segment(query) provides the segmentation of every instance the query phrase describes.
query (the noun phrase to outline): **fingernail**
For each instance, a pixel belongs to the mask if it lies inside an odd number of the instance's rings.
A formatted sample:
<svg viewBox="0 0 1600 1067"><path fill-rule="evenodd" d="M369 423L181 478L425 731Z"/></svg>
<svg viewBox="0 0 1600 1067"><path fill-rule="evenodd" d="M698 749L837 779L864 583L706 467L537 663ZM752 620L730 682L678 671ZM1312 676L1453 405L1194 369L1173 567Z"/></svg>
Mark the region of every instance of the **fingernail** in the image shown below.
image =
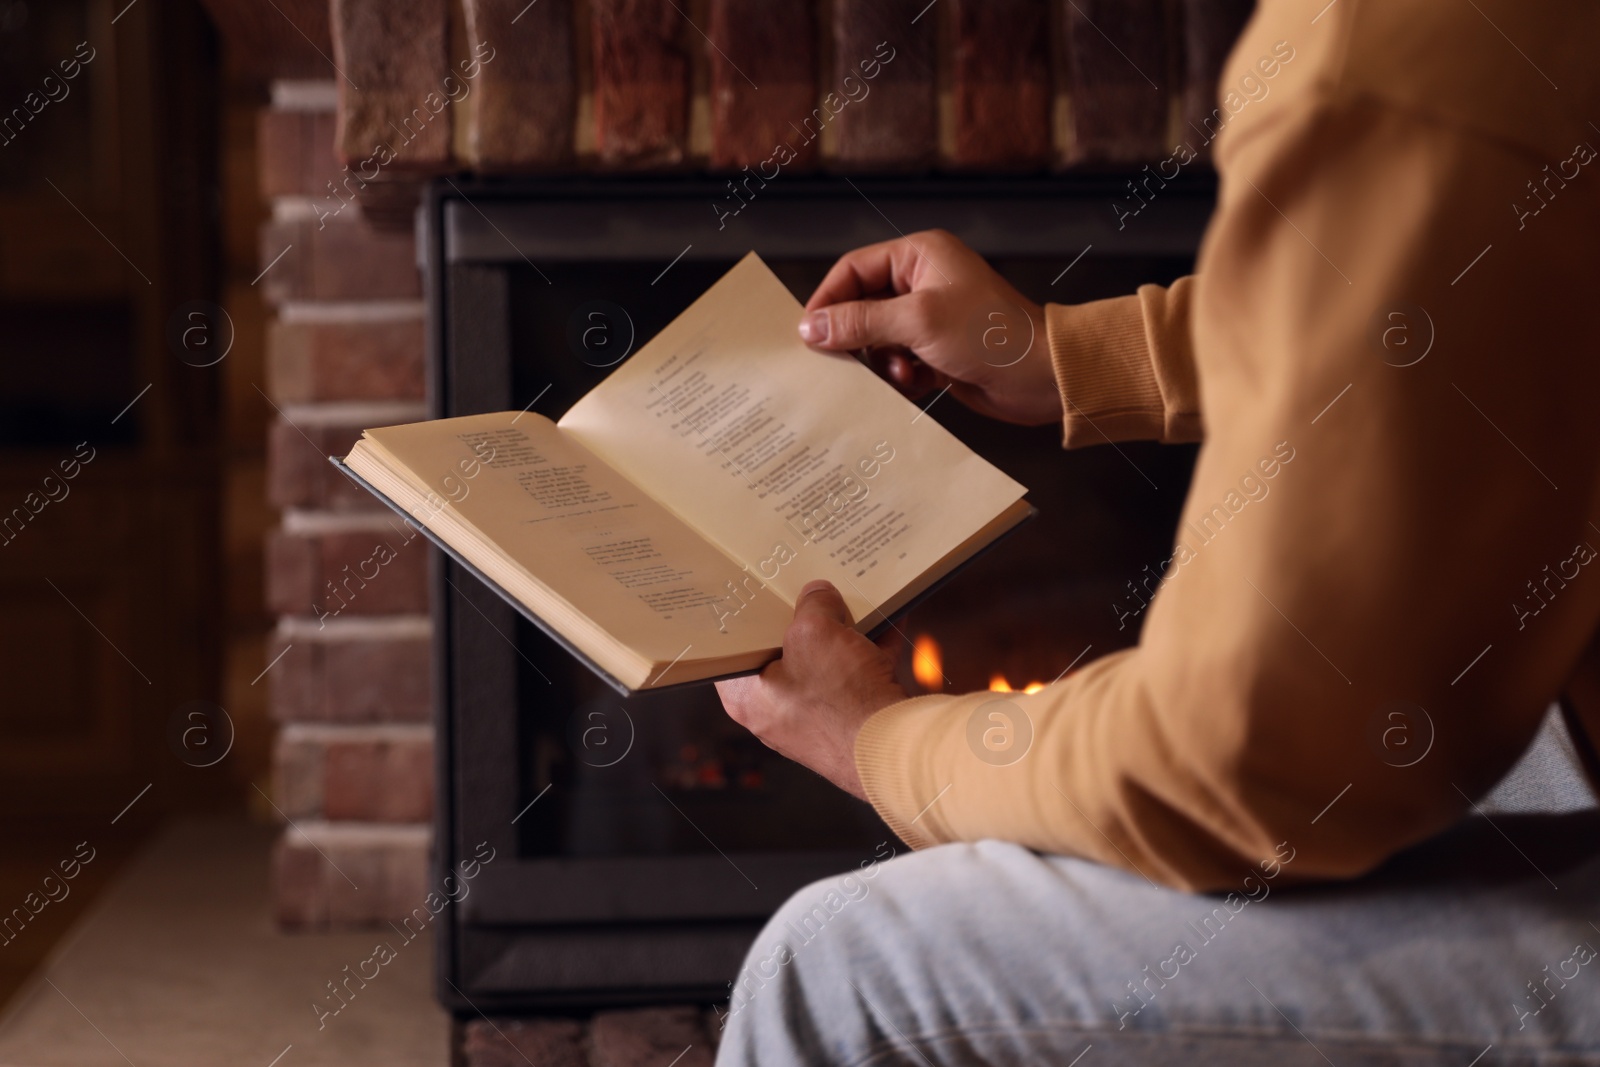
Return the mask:
<svg viewBox="0 0 1600 1067"><path fill-rule="evenodd" d="M829 317L826 311L816 311L807 314L803 317L799 325L799 334L805 342L813 344L822 344L827 342L830 332Z"/></svg>

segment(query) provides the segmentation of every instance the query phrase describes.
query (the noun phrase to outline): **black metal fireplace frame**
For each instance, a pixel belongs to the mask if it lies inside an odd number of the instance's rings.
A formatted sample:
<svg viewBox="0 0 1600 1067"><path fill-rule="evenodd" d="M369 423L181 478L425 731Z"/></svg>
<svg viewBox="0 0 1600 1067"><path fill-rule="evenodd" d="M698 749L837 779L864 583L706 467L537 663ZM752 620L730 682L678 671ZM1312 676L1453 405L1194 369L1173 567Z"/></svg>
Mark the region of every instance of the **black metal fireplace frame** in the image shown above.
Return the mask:
<svg viewBox="0 0 1600 1067"><path fill-rule="evenodd" d="M431 888L439 889L482 840L497 851L459 903L443 911L436 925L436 989L441 1002L456 1015L603 1006L665 1000L713 1001L724 995L745 949L766 918L795 888L853 865L860 857L828 853L739 853L740 866L761 890L718 891L726 869L718 855L521 860L508 814L520 807L515 716L462 714L463 709L514 706L517 690L513 612L496 596L437 552L431 559L437 788ZM953 176L881 179L779 176L720 230L711 204L729 195L724 179L702 177L520 180L441 179L430 186L418 215L418 245L427 302L430 411L435 418L514 407L504 264L607 260L736 259L751 248L775 255L830 257L849 248L938 225L990 256L1070 257L1091 245L1100 255L1192 255L1211 212L1216 185L1209 175L1188 175L1162 189L1150 215L1120 230L1112 204L1127 198L1125 174L1002 179ZM611 892L619 876L648 870L658 891L649 902ZM607 977L632 967L658 979L624 988ZM450 271L482 271L475 285L451 294ZM480 358L485 352L506 353L504 362Z"/></svg>

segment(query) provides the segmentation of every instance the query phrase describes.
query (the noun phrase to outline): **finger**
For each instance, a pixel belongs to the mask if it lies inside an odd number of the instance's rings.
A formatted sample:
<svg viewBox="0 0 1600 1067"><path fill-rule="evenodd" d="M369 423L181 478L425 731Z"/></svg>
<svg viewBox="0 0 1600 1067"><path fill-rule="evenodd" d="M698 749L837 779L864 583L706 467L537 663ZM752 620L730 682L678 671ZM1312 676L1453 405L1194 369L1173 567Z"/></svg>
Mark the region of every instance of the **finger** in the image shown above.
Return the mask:
<svg viewBox="0 0 1600 1067"><path fill-rule="evenodd" d="M915 385L916 363L910 355L899 353L890 353L885 358L884 374L889 380L902 389L910 389Z"/></svg>
<svg viewBox="0 0 1600 1067"><path fill-rule="evenodd" d="M927 293L915 293L888 299L850 301L807 312L798 325L801 339L814 347L835 351L848 351L874 345L887 345L913 348L925 344L929 333Z"/></svg>
<svg viewBox="0 0 1600 1067"><path fill-rule="evenodd" d="M716 682L715 686L725 711L733 721L745 726L760 690L761 680L759 676L743 676Z"/></svg>
<svg viewBox="0 0 1600 1067"><path fill-rule="evenodd" d="M832 266L806 304L807 311L843 301L854 300L888 290L903 292L909 289L909 275L904 272L904 264L898 278L906 284L896 285L896 267L903 254L897 260L896 245L904 245L904 241L892 240L862 247L845 254Z"/></svg>
<svg viewBox="0 0 1600 1067"><path fill-rule="evenodd" d="M910 355L897 354L890 357L888 369L891 379L907 397L918 398L943 387L952 380L931 365Z"/></svg>
<svg viewBox="0 0 1600 1067"><path fill-rule="evenodd" d="M714 683L719 696L726 703L744 698L759 681L759 675L742 675L736 677L720 680Z"/></svg>
<svg viewBox="0 0 1600 1067"><path fill-rule="evenodd" d="M813 580L803 587L796 602L795 613L795 622L810 619L821 619L848 627L853 626L853 618L849 609L836 587L826 580Z"/></svg>
<svg viewBox="0 0 1600 1067"><path fill-rule="evenodd" d="M896 350L880 347L864 348L860 353L861 360L878 376L893 382L893 362L897 355Z"/></svg>
<svg viewBox="0 0 1600 1067"><path fill-rule="evenodd" d="M869 346L860 352L863 362L879 376L890 382L903 392L925 388L940 377L939 373L923 362L912 352L898 347L878 346ZM942 385L942 379L935 384Z"/></svg>
<svg viewBox="0 0 1600 1067"><path fill-rule="evenodd" d="M843 301L854 300L887 291L902 294L914 289L921 272L928 269L927 251L949 237L940 231L920 231L909 236L869 245L846 254L835 263L806 304L807 311Z"/></svg>
<svg viewBox="0 0 1600 1067"><path fill-rule="evenodd" d="M878 346L861 350L862 361L877 375L887 381L904 395L915 399L917 384L917 373L915 368L919 361L909 352Z"/></svg>

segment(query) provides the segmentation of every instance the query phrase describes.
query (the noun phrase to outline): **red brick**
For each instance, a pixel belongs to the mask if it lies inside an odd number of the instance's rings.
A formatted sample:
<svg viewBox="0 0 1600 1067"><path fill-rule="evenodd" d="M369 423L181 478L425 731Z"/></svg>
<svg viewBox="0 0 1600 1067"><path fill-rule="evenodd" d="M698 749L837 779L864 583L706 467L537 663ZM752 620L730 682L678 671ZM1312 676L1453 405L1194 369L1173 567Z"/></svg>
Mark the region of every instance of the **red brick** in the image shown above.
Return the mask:
<svg viewBox="0 0 1600 1067"><path fill-rule="evenodd" d="M332 51L326 0L273 0L271 4L245 0L202 0L225 42L230 73L238 76L241 83L278 78L325 78L331 74L327 57Z"/></svg>
<svg viewBox="0 0 1600 1067"><path fill-rule="evenodd" d="M543 1067L590 1067L584 1048L585 1027L576 1020L560 1018L514 1019L501 1018L495 1020L473 1019L463 1027L462 1056L464 1067L525 1067L530 1063Z"/></svg>
<svg viewBox="0 0 1600 1067"><path fill-rule="evenodd" d="M356 191L356 199L360 206L362 220L372 227L401 237L409 237L414 233L417 207L421 204L426 182L409 176L387 173L378 180L365 184Z"/></svg>
<svg viewBox="0 0 1600 1067"><path fill-rule="evenodd" d="M300 820L320 817L323 807L323 789L325 778L325 746L296 738L290 729L278 732L272 752L272 802L287 819Z"/></svg>
<svg viewBox="0 0 1600 1067"><path fill-rule="evenodd" d="M276 413L268 433L268 497L275 506L286 508L377 511L386 507L330 463L329 456L346 456L365 428L423 420L426 416L425 407L407 404L352 405L307 407L287 406Z"/></svg>
<svg viewBox="0 0 1600 1067"><path fill-rule="evenodd" d="M705 1028L702 1013L693 1006L666 1007L600 1012L591 1021L590 1033L593 1067L635 1067L639 1065L665 1063L682 1054L674 1067L712 1067L714 1049Z"/></svg>
<svg viewBox="0 0 1600 1067"><path fill-rule="evenodd" d="M361 305L351 305L351 318L345 321L325 315L314 319L290 318L290 308L269 324L267 344L268 391L280 402L423 399L425 392L424 324L420 305L376 305L383 317L364 316Z"/></svg>
<svg viewBox="0 0 1600 1067"><path fill-rule="evenodd" d="M266 599L269 610L279 613L311 616L316 619L401 613L427 612L427 541L396 517L374 516L372 525L358 528L296 529L282 527L269 533L266 557Z"/></svg>
<svg viewBox="0 0 1600 1067"><path fill-rule="evenodd" d="M572 4L564 3L527 4L527 0L463 0L468 42L494 42L496 58L483 66L473 88L474 103L466 115L466 150L468 161L480 170L543 169L567 164L573 155L577 76Z"/></svg>
<svg viewBox="0 0 1600 1067"><path fill-rule="evenodd" d="M951 162L956 166L997 170L1023 170L1044 167L1050 162L1053 87L1049 62L1047 7L1038 0L952 0L953 46L952 94L954 118L954 139Z"/></svg>
<svg viewBox="0 0 1600 1067"><path fill-rule="evenodd" d="M432 703L430 667L431 644L395 640L391 642L357 641L329 644L323 648L327 700L348 721L367 708L380 713L389 721L427 721L431 715Z"/></svg>
<svg viewBox="0 0 1600 1067"><path fill-rule="evenodd" d="M274 848L272 878L276 918L281 926L293 929L316 929L376 926L404 918L416 908L423 908L429 892L429 830L422 826L344 824L296 820L296 826L285 829Z"/></svg>
<svg viewBox="0 0 1600 1067"><path fill-rule="evenodd" d="M1184 50L1183 114L1185 123L1178 136L1203 156L1210 154L1210 140L1224 122L1216 118L1208 129L1205 121L1218 107L1218 79L1225 61L1255 6L1254 0L1182 0Z"/></svg>
<svg viewBox="0 0 1600 1067"><path fill-rule="evenodd" d="M913 22L927 5L925 0L833 0L834 80L841 83L845 75L863 76L862 64L877 64L877 76L869 81L870 93L863 101L845 106L830 124L836 131L835 162L850 169L900 170L922 168L934 162L938 136L935 65L936 17L930 13Z"/></svg>
<svg viewBox="0 0 1600 1067"><path fill-rule="evenodd" d="M330 301L415 299L421 296L421 278L415 263L415 243L411 233L376 229L361 220L354 209L346 207L338 216L295 218L270 221L262 227L260 246L263 275L260 282L267 302L275 304L290 300L323 300Z"/></svg>
<svg viewBox="0 0 1600 1067"><path fill-rule="evenodd" d="M274 800L290 819L321 818L334 821L427 822L432 816L433 794L432 733L424 726L292 726L279 733L274 752Z"/></svg>
<svg viewBox="0 0 1600 1067"><path fill-rule="evenodd" d="M1068 165L1083 163L1121 164L1154 161L1170 153L1166 0L1075 0L1066 6L1063 20L1066 87L1070 102L1070 133L1062 150L1062 161Z"/></svg>
<svg viewBox="0 0 1600 1067"><path fill-rule="evenodd" d="M298 196L322 197L330 195L327 184L342 177L342 167L333 156L334 116L331 112L299 109L265 108L258 113L257 123L258 175L260 193L263 197Z"/></svg>
<svg viewBox="0 0 1600 1067"><path fill-rule="evenodd" d="M277 661L268 674L271 712L279 722L332 723L424 723L430 720L432 703L430 667L431 643L426 618L337 618L320 627L314 619L283 620L268 647L267 662Z"/></svg>
<svg viewBox="0 0 1600 1067"><path fill-rule="evenodd" d="M386 721L383 716L358 715L347 719L337 714L327 702L326 671L320 642L315 643L298 635L286 634L284 626L297 620L282 620L278 629L266 642L261 668L266 670L264 681L268 688L268 705L273 718L280 722ZM308 625L311 632L317 631L314 620Z"/></svg>
<svg viewBox="0 0 1600 1067"><path fill-rule="evenodd" d="M591 0L596 151L603 164L625 167L674 166L684 161L690 88L688 58L681 39L687 24L671 0Z"/></svg>
<svg viewBox="0 0 1600 1067"><path fill-rule="evenodd" d="M341 72L334 155L343 162L355 165L364 178L372 169L359 166L370 158L390 172L440 172L451 165L452 117L451 86L459 99L464 82L449 64L447 42L449 4L444 0L331 0L330 11L334 60ZM392 150L394 158L386 163L378 146Z"/></svg>
<svg viewBox="0 0 1600 1067"><path fill-rule="evenodd" d="M427 822L433 813L433 749L431 733L423 732L414 737L389 737L334 741L327 746L323 792L324 816L330 819L393 822Z"/></svg>
<svg viewBox="0 0 1600 1067"><path fill-rule="evenodd" d="M711 167L735 171L747 165L770 177L774 170L757 166L773 157L777 145L788 144L796 158L781 167L789 173L810 168L817 161L818 141L806 141L796 130L819 105L816 77L816 23L813 3L793 2L775 5L763 0L711 0L708 34L714 47L709 50L711 114Z"/></svg>
<svg viewBox="0 0 1600 1067"><path fill-rule="evenodd" d="M268 533L264 555L265 565L265 600L269 610L293 612L308 615L313 614L313 599L322 589L319 558L319 544L315 539L288 535L278 529Z"/></svg>
<svg viewBox="0 0 1600 1067"><path fill-rule="evenodd" d="M375 509L383 506L328 462L328 455L345 455L360 437L362 426L315 426L292 423L281 415L276 417L268 432L268 499L277 507L324 507L348 509Z"/></svg>

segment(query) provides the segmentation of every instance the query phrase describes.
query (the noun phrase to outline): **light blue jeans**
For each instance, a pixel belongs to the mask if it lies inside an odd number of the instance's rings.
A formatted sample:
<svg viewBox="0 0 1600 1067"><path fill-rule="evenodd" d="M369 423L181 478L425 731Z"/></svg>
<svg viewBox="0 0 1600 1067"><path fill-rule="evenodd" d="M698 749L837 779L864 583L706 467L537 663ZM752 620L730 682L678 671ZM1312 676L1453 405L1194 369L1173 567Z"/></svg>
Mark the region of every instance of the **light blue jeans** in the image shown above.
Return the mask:
<svg viewBox="0 0 1600 1067"><path fill-rule="evenodd" d="M1600 1065L1600 812L1579 774L1560 719L1552 717L1529 753L1474 816L1354 884L1293 890L1243 886L1231 901L1155 887L1136 875L992 841L936 847L808 886L783 906L754 943L723 1020L718 1065L1017 1064L1080 1065L1429 1065Z"/></svg>

